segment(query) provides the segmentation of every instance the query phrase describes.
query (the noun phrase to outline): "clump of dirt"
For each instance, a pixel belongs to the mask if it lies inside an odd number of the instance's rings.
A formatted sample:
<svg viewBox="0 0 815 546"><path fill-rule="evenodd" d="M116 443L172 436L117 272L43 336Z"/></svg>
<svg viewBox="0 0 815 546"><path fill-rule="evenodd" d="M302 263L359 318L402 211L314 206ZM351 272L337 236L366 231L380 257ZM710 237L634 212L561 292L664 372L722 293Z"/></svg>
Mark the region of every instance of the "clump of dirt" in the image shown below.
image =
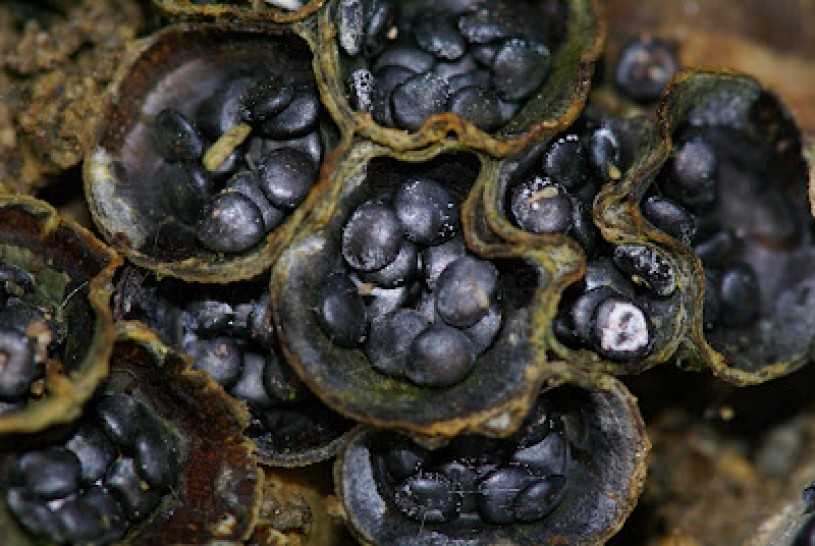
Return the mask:
<svg viewBox="0 0 815 546"><path fill-rule="evenodd" d="M103 93L114 75L127 46L145 28L145 15L139 2L132 0L86 0L79 3L34 5L24 2L0 3L0 190L22 193L32 193L47 184L50 179L79 164L91 143L103 103Z"/></svg>

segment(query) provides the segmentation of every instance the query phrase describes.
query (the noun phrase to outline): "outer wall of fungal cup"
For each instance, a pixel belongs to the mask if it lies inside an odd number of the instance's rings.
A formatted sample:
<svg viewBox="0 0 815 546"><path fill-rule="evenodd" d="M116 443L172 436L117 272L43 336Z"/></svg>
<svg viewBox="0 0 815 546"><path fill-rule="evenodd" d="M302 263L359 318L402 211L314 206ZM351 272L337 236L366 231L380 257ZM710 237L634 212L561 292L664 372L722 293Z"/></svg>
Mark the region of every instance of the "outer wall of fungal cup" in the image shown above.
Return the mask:
<svg viewBox="0 0 815 546"><path fill-rule="evenodd" d="M137 542L156 543L205 542L215 540L228 541L245 540L255 527L262 498L263 475L258 466L254 444L242 434L250 419L245 409L222 390L220 386L205 373L193 369L190 359L164 345L152 331L137 323L124 322L119 325L117 343L114 349L111 380L105 389L109 391L127 390L147 402L162 418L171 422L182 442L183 457L176 491L158 514L132 538Z"/></svg>

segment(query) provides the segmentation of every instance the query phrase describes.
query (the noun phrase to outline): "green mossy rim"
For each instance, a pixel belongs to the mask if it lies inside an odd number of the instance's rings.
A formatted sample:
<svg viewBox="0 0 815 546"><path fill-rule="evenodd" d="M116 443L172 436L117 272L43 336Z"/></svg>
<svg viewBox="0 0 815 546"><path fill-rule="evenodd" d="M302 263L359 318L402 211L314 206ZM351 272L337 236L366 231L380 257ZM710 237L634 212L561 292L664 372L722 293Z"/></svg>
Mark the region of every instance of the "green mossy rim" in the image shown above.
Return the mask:
<svg viewBox="0 0 815 546"><path fill-rule="evenodd" d="M495 157L505 157L518 151L531 142L554 134L574 121L582 110L588 95L595 64L600 57L605 39L605 24L600 16L599 0L565 0L569 16L566 39L553 54L551 71L546 81L534 96L528 100L515 117L496 133L486 133L454 113L446 113L429 117L417 133L385 127L374 122L370 115L354 111L347 100L346 77L338 45L335 15L339 0L331 0L318 14L318 41L315 51L320 77L326 84L328 92L325 96L326 106L334 118L352 120L358 134L373 141L401 151L423 148L447 139L458 140L470 149L484 152Z"/></svg>
<svg viewBox="0 0 815 546"><path fill-rule="evenodd" d="M55 209L43 201L22 195L0 195L0 225L5 226L0 235L0 256L9 262L32 272L37 284L35 295L45 306L56 310L71 322L66 344L66 360L50 367L46 379L46 393L41 399L29 402L25 407L0 415L0 435L36 432L52 425L70 422L80 415L82 406L108 374L110 357L114 340L114 323L109 303L113 288L112 279L122 260L117 254L95 238L91 232L69 219L60 217Z"/></svg>
<svg viewBox="0 0 815 546"><path fill-rule="evenodd" d="M370 494L376 487L370 468L369 447L381 436L395 433L361 426L350 435L334 466L335 486L344 510L344 516L354 536L364 544L377 545L414 545L429 546L439 543L439 532L450 546L483 546L499 544L509 546L530 546L538 544L559 544L602 545L619 530L635 506L643 489L650 443L635 399L619 381L606 377L600 386L587 391L572 385L560 386L542 395L554 400L553 404L564 416L584 423L583 445L578 448L572 447L573 458L569 470L572 481L564 501L554 511L539 522L509 526L484 525L477 534L462 532L451 536L444 533L444 525L420 524L389 508L382 498L371 498Z"/></svg>

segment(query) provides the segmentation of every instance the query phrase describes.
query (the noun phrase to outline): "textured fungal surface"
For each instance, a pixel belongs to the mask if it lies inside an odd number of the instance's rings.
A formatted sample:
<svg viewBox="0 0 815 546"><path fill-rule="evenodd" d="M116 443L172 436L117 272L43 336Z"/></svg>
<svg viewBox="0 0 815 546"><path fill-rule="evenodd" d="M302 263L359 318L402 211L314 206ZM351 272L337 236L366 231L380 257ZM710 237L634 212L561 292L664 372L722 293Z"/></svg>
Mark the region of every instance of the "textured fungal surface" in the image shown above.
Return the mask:
<svg viewBox="0 0 815 546"><path fill-rule="evenodd" d="M546 247L557 259L552 266L559 287L551 328L553 349L567 360L590 369L604 369L613 373L634 373L668 360L675 350L687 315L686 302L690 297L683 292L681 278L685 272L672 254L673 248L664 245L641 226L643 222L628 200L640 192L631 175L639 170L647 151L656 149L659 139L654 123L643 116L624 118L600 111L591 104L580 119L567 130L530 147L504 161L488 162L485 170L494 182L484 186L486 224L483 232L517 244ZM671 227L680 239L694 227L690 217L673 214Z"/></svg>
<svg viewBox="0 0 815 546"><path fill-rule="evenodd" d="M348 93L356 110L370 113L379 124L416 131L432 115L452 111L484 130L493 131L504 125L518 112L522 103L542 86L548 76L551 53L562 45L567 27L567 5L561 2L481 2L401 3L377 0L340 1L337 10L338 41L342 52L365 67L356 69L350 76Z"/></svg>
<svg viewBox="0 0 815 546"><path fill-rule="evenodd" d="M620 182L630 167L632 159L643 134L648 134L647 121L602 118L585 118L543 148L537 146L504 166L499 204L506 220L515 228L535 234L563 234L579 244L586 261L584 278L564 291L553 326L557 339L568 347L590 349L605 359L625 364L646 360L654 350L657 325L665 325L675 311L677 283L675 269L665 254L634 241L617 244L605 240L593 216L594 204L604 185Z"/></svg>
<svg viewBox="0 0 815 546"><path fill-rule="evenodd" d="M376 141L400 149L416 148L441 139L451 130L471 146L504 155L528 139L550 130L550 125L572 122L585 98L588 84L586 77L600 53L601 31L592 2L551 0L511 2L493 1L396 2L389 0L347 0L330 3L320 16L321 44L316 52L332 92L326 102L331 111L358 118L362 133Z"/></svg>
<svg viewBox="0 0 815 546"><path fill-rule="evenodd" d="M65 443L29 451L14 457L7 470L6 479L9 485L5 500L12 514L29 534L51 542L87 542L107 544L122 538L132 526L137 525L156 510L162 499L176 484L179 461L179 442L170 429L144 402L126 394L107 394L93 401Z"/></svg>
<svg viewBox="0 0 815 546"><path fill-rule="evenodd" d="M472 371L476 358L491 347L503 324L503 306L498 268L468 252L461 231L458 201L442 184L430 177L408 177L395 188L390 199L386 193L371 198L354 209L342 230L341 249L345 271L328 274L318 300L317 317L324 334L337 346L354 347L362 345L372 366L384 374L406 378L418 386L449 387L462 382Z"/></svg>
<svg viewBox="0 0 815 546"><path fill-rule="evenodd" d="M754 382L766 374L775 375L793 370L807 360L812 342L809 296L812 280L812 221L808 205L801 199L807 185L808 169L802 153L800 132L779 100L750 78L687 73L677 81L662 109L673 152L644 194L640 207L647 221L690 247L701 266L696 285L704 288L700 324L694 325L718 356L707 358L716 372L730 373L733 381ZM673 217L686 217L692 229L680 229Z"/></svg>

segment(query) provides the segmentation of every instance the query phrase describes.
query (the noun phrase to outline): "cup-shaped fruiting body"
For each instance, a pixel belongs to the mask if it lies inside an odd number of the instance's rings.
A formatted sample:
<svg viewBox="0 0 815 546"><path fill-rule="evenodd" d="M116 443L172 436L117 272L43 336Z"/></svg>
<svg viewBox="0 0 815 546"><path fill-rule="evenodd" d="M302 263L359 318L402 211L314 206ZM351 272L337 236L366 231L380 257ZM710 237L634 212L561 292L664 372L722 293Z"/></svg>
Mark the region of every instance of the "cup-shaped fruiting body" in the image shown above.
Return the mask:
<svg viewBox="0 0 815 546"><path fill-rule="evenodd" d="M199 0L153 0L154 5L168 16L181 19L236 19L244 21L267 21L277 23L290 23L299 21L311 15L323 5L326 0L245 0L241 1Z"/></svg>
<svg viewBox="0 0 815 546"><path fill-rule="evenodd" d="M112 314L109 306L113 274L122 260L88 231L69 219L61 218L50 205L30 197L6 195L0 197L0 434L32 432L77 418L82 406L107 374L114 333Z"/></svg>
<svg viewBox="0 0 815 546"><path fill-rule="evenodd" d="M564 359L582 368L619 374L638 372L668 359L676 351L686 319L679 265L672 258L672 240L666 237L668 245L660 243L660 234L647 227L637 209L642 190L633 176L649 166L641 160L644 151L657 148L659 141L655 125L644 118L621 119L589 111L568 129L503 161L490 161L486 167L483 197L485 218L481 234L533 248L550 248L549 254L557 253L556 263L573 264L558 293L556 314L549 334L551 348Z"/></svg>
<svg viewBox="0 0 815 546"><path fill-rule="evenodd" d="M350 149L335 170L337 201L326 200L324 209L283 254L272 271L271 290L272 307L283 353L307 385L334 410L360 421L428 435L452 436L464 431L498 435L510 433L531 404L546 373L538 336L550 317L546 303L551 296L549 260L544 253L504 244L490 247L483 254L470 244L470 219L479 215L470 200L481 168L481 158L456 147L401 154L362 140Z"/></svg>
<svg viewBox="0 0 815 546"><path fill-rule="evenodd" d="M609 378L603 389L593 391L565 385L540 395L518 432L506 439L459 436L440 449L429 450L392 431L362 428L352 433L335 466L335 485L351 530L364 544L395 545L413 544L438 546L503 544L517 546L544 544L602 544L618 530L633 508L642 489L648 443L634 399L621 384Z"/></svg>
<svg viewBox="0 0 815 546"><path fill-rule="evenodd" d="M202 543L245 540L256 525L262 479L251 444L241 434L249 419L244 410L231 399L205 374L191 369L189 360L161 343L153 332L135 323L121 323L111 358L111 373L106 383L93 395L78 420L3 444L0 466L1 509L5 541L10 544L71 543L108 544L124 540L142 543Z"/></svg>
<svg viewBox="0 0 815 546"><path fill-rule="evenodd" d="M333 0L318 15L320 39L315 53L329 89L326 105L338 118L354 118L360 135L398 150L417 149L442 140L451 132L466 145L502 157L574 120L585 103L595 62L599 56L604 35L595 3L589 0L456 1Z"/></svg>
<svg viewBox="0 0 815 546"><path fill-rule="evenodd" d="M736 74L687 71L678 75L663 97L658 114L664 142L654 156L658 168L642 174L650 182L641 195L640 209L648 224L675 241L675 257L692 268L692 276L682 279L693 305L687 336L689 353L723 379L738 384L758 383L793 371L811 359L815 318L811 297L815 274L815 249L812 238L812 222L807 197L809 171L802 150L802 135L778 98L752 78ZM679 228L689 217L692 229Z"/></svg>
<svg viewBox="0 0 815 546"><path fill-rule="evenodd" d="M302 383L291 368L281 352L272 321L268 291L268 277L223 285L203 285L172 279L156 280L148 271L128 266L118 278L113 298L115 317L119 320L139 320L156 330L167 342L191 357L194 368L206 372L231 396L247 407L252 418L244 434L256 444L258 458L264 464L287 467L308 465L335 455L339 442L352 424L323 405Z"/></svg>
<svg viewBox="0 0 815 546"><path fill-rule="evenodd" d="M113 88L96 144L85 162L85 190L94 220L105 239L134 262L159 274L195 281L221 283L253 277L267 269L319 196L318 177L323 162L338 138L339 130L323 110L307 38L296 33L294 28L223 23L170 26L139 43Z"/></svg>

